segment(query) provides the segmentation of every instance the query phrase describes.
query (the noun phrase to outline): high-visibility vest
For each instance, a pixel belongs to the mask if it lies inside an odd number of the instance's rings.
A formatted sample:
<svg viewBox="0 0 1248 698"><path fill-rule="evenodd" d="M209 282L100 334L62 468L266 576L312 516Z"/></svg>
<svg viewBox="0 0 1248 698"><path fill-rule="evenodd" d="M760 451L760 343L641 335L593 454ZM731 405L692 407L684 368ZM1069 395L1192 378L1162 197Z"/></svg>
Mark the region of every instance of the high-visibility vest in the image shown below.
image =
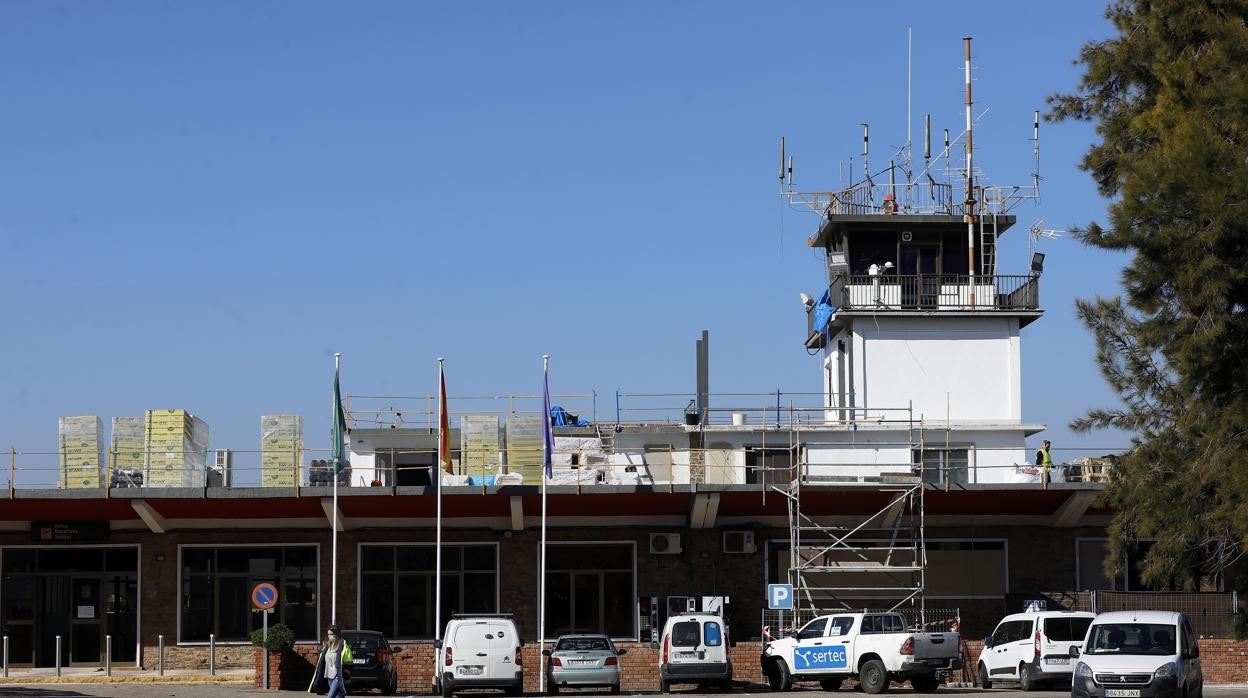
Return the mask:
<svg viewBox="0 0 1248 698"><path fill-rule="evenodd" d="M1046 468L1050 467L1052 464L1052 460L1050 452L1043 448L1037 451L1040 457L1042 465Z"/></svg>

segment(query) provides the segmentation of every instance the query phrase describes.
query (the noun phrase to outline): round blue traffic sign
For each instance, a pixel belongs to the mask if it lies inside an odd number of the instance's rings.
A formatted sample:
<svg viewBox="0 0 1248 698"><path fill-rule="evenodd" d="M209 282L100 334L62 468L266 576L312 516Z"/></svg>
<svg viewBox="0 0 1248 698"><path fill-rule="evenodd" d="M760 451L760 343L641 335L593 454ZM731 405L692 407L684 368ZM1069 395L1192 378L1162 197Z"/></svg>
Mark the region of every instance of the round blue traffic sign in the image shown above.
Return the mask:
<svg viewBox="0 0 1248 698"><path fill-rule="evenodd" d="M251 595L251 600L254 606L260 610L268 610L274 608L278 599L278 593L276 587L270 583L259 583L252 588Z"/></svg>

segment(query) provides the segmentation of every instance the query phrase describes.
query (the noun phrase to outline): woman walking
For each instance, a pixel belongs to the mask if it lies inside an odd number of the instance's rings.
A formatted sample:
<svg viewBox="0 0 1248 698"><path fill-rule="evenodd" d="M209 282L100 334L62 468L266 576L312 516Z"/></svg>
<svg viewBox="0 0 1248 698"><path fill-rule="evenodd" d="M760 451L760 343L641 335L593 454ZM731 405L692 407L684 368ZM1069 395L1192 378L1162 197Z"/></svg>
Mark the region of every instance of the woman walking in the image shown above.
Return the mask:
<svg viewBox="0 0 1248 698"><path fill-rule="evenodd" d="M337 625L331 625L328 631L327 642L323 647L318 660L308 692L314 692L319 681L324 680L328 685L328 698L346 697L346 685L345 668L350 666L353 658L350 647L342 638Z"/></svg>

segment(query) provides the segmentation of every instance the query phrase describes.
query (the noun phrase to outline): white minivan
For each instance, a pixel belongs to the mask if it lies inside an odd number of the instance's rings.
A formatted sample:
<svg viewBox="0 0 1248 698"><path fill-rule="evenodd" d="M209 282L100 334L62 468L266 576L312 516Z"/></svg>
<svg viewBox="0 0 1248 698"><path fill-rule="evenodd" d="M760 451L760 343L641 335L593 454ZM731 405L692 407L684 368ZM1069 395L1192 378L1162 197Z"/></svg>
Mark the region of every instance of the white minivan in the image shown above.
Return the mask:
<svg viewBox="0 0 1248 698"><path fill-rule="evenodd" d="M1096 615L1089 612L1063 611L1030 611L1007 616L1000 621L992 635L985 639L978 663L978 676L981 687L990 688L995 681L1018 682L1022 691L1030 691L1041 683L1067 685L1072 679L1072 660L1069 651L1072 646L1081 647L1086 632Z"/></svg>
<svg viewBox="0 0 1248 698"><path fill-rule="evenodd" d="M448 698L458 691L468 689L501 689L509 696L520 696L523 691L522 641L510 614L485 614L457 615L448 622L442 639L435 643L437 674L434 680L434 691Z"/></svg>
<svg viewBox="0 0 1248 698"><path fill-rule="evenodd" d="M732 684L732 665L729 655L729 630L722 616L708 613L688 613L670 616L665 623L660 641L659 671L660 675L660 692L667 693L671 685L690 683L702 686L713 686L722 691L730 691Z"/></svg>
<svg viewBox="0 0 1248 698"><path fill-rule="evenodd" d="M1076 660L1071 698L1200 698L1203 692L1203 681L1197 640L1188 620L1183 614L1169 611L1122 611L1099 614L1088 631L1082 651L1075 647L1069 648Z"/></svg>

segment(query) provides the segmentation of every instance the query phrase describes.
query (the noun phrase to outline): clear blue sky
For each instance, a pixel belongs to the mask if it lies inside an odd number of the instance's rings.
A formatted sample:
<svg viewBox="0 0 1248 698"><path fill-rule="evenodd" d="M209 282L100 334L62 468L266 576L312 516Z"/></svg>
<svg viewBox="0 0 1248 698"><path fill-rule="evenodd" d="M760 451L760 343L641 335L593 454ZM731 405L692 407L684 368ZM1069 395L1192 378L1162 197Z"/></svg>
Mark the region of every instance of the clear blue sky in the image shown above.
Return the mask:
<svg viewBox="0 0 1248 698"><path fill-rule="evenodd" d="M423 394L436 391L436 356L445 355L451 395L540 391L541 354L552 354L552 392L692 392L695 338L703 327L711 332L712 391L818 391L819 367L800 345L806 326L797 291L819 292L823 260L803 245L818 219L781 203L775 180L777 138L787 136L801 186L835 189L839 164L859 152L861 122L870 121L876 157L905 141L906 27L914 27L914 134L929 111L936 129L961 130L962 36L974 36L976 113L990 109L976 128L977 162L998 183L1024 183L1031 170L1030 118L1049 93L1074 88L1078 47L1111 31L1097 1L1023 4L650 2L628 3L7 2L0 6L0 232L3 242L0 445L53 451L59 414L139 415L150 407L187 407L211 423L214 447L257 448L260 414L292 411L306 417L309 447L326 445L333 351L342 351L344 390L358 394ZM1073 316L1073 298L1115 293L1123 259L1083 247L1068 236L1042 245L1048 256L1041 297L1048 314L1023 332L1024 418L1049 424L1055 445L1120 446L1122 434L1071 437L1065 424L1084 409L1113 400L1092 363L1093 343ZM1105 203L1076 164L1094 136L1087 124L1042 125L1043 205L1019 209L1020 225L1003 240L1001 273L1025 271L1026 223L1042 216L1053 229L1103 218Z"/></svg>

